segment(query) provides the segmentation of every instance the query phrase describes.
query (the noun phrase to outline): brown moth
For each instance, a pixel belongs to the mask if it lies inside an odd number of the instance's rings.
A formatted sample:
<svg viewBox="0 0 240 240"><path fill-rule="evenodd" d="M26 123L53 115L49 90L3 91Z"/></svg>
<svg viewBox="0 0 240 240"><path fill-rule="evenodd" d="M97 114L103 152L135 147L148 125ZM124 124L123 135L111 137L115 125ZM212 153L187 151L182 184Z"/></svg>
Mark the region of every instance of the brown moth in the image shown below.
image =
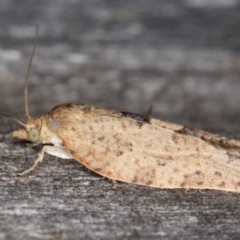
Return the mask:
<svg viewBox="0 0 240 240"><path fill-rule="evenodd" d="M30 141L35 145L42 144L44 145L32 167L21 173L23 175L33 170L42 161L45 152L58 157L69 159L73 158L86 167L99 174L110 179L124 182L153 187L162 188L211 189L240 192L240 141L230 139L199 130L132 113L103 109L88 105L79 105L68 103L54 107L48 114L35 118L29 115L27 102L27 90L29 75L36 44L37 32L25 83L25 110L27 118L26 124L22 123L10 115L6 115L21 124L25 128L13 132L13 137Z"/></svg>

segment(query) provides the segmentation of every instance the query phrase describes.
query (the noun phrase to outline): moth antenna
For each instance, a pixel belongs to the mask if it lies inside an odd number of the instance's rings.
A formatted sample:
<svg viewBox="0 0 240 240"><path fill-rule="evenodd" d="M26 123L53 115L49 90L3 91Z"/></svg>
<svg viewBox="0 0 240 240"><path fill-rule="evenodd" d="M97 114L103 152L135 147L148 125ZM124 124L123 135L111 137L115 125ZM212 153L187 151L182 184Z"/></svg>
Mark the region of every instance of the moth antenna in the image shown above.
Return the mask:
<svg viewBox="0 0 240 240"><path fill-rule="evenodd" d="M147 115L146 116L148 117L152 115L153 111L153 106L154 108L153 104L151 104L147 112Z"/></svg>
<svg viewBox="0 0 240 240"><path fill-rule="evenodd" d="M38 26L37 24L36 29L34 41L34 44L30 59L28 66L27 74L26 77L25 82L24 95L24 99L25 113L28 120L32 119L31 118L30 114L29 116L28 105L28 86L29 78L31 70L33 59L35 52L37 44L38 36ZM8 116L15 120L17 120L10 116Z"/></svg>
<svg viewBox="0 0 240 240"><path fill-rule="evenodd" d="M11 115L5 114L3 114L3 115L12 119L18 123L26 128L27 128L27 125L23 123Z"/></svg>

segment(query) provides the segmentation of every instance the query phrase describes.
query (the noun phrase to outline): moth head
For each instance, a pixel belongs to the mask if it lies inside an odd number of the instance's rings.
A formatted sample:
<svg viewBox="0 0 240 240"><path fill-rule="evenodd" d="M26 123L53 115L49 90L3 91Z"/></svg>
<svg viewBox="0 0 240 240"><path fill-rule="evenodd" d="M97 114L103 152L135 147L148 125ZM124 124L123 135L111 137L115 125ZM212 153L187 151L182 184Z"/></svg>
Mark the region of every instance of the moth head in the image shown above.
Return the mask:
<svg viewBox="0 0 240 240"><path fill-rule="evenodd" d="M34 42L34 46L31 54L30 61L29 61L27 73L25 81L24 96L24 100L25 112L27 119L27 123L25 124L20 121L14 117L10 115L6 114L4 114L5 116L10 118L17 122L25 128L13 132L13 137L16 137L22 139L27 140L34 143L38 143L40 141L39 134L38 120L33 119L29 114L28 107L28 91L27 93L28 87L29 77L33 60L33 58L35 51L37 43L38 33L38 27L37 25L36 30Z"/></svg>
<svg viewBox="0 0 240 240"><path fill-rule="evenodd" d="M17 122L24 127L24 129L20 129L16 131L13 132L12 135L14 137L32 142L32 143L36 143L40 142L40 130L38 126L38 119L32 119L32 118L28 120L27 124L25 124L20 121L14 117L10 115L4 114L5 116L10 118Z"/></svg>

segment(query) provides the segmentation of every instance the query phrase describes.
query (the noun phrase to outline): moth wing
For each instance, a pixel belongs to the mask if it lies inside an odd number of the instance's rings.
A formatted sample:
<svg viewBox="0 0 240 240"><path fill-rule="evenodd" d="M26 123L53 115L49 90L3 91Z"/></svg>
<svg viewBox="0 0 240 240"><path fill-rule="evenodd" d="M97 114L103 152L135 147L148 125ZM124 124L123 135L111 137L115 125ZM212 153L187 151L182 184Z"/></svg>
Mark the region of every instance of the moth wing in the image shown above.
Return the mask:
<svg viewBox="0 0 240 240"><path fill-rule="evenodd" d="M68 118L54 119L61 122L61 127L58 131L58 134L61 139L66 150L70 152L76 160L88 168L101 175L110 179L136 184L162 188L190 188L205 189L207 188L234 191L240 191L240 164L234 160L231 162L228 154L225 149L221 149L198 137L183 134L180 130L182 127L174 124L166 123L156 119L152 119L149 123L140 122L133 119L112 114L107 115L105 110L104 114L85 114L83 118L74 119Z"/></svg>

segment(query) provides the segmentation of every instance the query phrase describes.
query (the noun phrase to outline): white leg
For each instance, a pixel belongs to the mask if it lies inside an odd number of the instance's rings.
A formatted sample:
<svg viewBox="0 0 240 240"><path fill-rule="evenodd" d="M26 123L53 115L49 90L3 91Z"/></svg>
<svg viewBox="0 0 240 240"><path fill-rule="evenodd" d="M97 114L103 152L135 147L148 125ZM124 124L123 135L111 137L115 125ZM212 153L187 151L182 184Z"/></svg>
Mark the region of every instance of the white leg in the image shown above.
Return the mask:
<svg viewBox="0 0 240 240"><path fill-rule="evenodd" d="M69 153L65 150L65 149L52 146L45 145L38 154L38 156L34 163L31 167L24 171L18 174L18 175L22 176L26 174L27 173L31 172L37 165L37 164L42 162L43 160L44 153L46 152L51 155L59 157L65 159L71 159L74 157Z"/></svg>

